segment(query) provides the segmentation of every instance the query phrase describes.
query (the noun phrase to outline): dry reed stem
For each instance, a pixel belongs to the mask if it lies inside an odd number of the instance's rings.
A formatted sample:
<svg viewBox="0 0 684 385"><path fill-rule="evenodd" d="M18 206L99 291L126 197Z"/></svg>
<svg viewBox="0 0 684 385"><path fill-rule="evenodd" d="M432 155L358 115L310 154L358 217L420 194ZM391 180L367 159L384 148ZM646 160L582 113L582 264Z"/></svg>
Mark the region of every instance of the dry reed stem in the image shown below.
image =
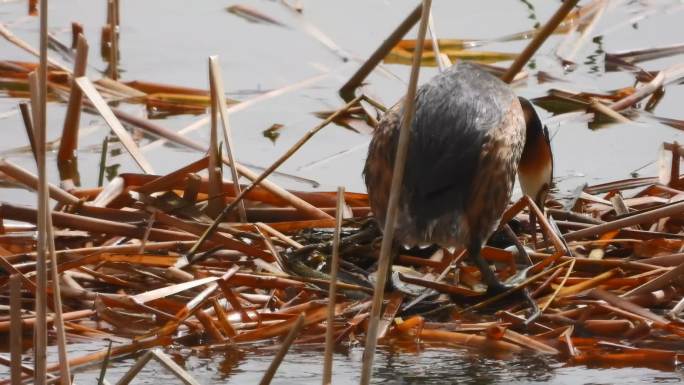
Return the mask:
<svg viewBox="0 0 684 385"><path fill-rule="evenodd" d="M154 170L142 154L130 135L121 124L113 112L97 91L92 83L87 77L78 77L75 80L79 87L90 100L107 124L117 136L125 148L144 172L150 174L154 174Z"/></svg>
<svg viewBox="0 0 684 385"><path fill-rule="evenodd" d="M633 121L627 118L615 110L605 105L595 98L590 98L590 108L596 112L604 115L619 123L633 123Z"/></svg>
<svg viewBox="0 0 684 385"><path fill-rule="evenodd" d="M566 273L561 282L551 295L548 298L540 308L540 313L543 313L554 300L559 293L564 287L569 277L573 270L575 263L575 259L572 259L570 265L567 270ZM560 272L560 270L557 271Z"/></svg>
<svg viewBox="0 0 684 385"><path fill-rule="evenodd" d="M663 326L667 325L669 321L663 317L654 313L623 298L615 295L601 288L595 288L588 293L589 296L597 299L602 300L611 305L644 318L652 321Z"/></svg>
<svg viewBox="0 0 684 385"><path fill-rule="evenodd" d="M505 74L500 79L506 83L511 83L518 73L541 46L545 41L549 37L575 6L579 0L565 0L556 12L534 37L522 52L518 55Z"/></svg>
<svg viewBox="0 0 684 385"><path fill-rule="evenodd" d="M261 174L228 205L224 209L215 219L211 225L200 238L195 246L188 252L188 258L190 259L208 236L214 232L218 226L246 195L263 181L271 174L312 137L319 131L333 121L337 117L359 101L361 97L357 97L331 115L318 125L310 130L301 138L284 154L278 159ZM316 209L324 214L326 219L331 218L328 214L323 212L319 209Z"/></svg>
<svg viewBox="0 0 684 385"><path fill-rule="evenodd" d="M421 18L423 9L422 5L418 5L402 22L383 42L354 74L340 89L340 94L344 97L350 97L353 90L359 86L379 63L384 59L391 50L413 27Z"/></svg>
<svg viewBox="0 0 684 385"><path fill-rule="evenodd" d="M0 35L11 43L25 51L37 57L41 58L41 53L26 42L15 35L2 23L0 23ZM52 66L58 69L67 73L71 73L71 70L57 62L47 57L47 62Z"/></svg>
<svg viewBox="0 0 684 385"><path fill-rule="evenodd" d="M239 180L239 175L237 169L237 163L235 159L235 148L232 137L226 106L222 75L217 56L209 56L210 83L212 102L212 109L219 109L223 131L224 140L227 156L231 163L230 168L233 181L233 185L235 196L239 195L241 191ZM238 212L241 222L247 222L247 217L244 202L240 202L238 206Z"/></svg>
<svg viewBox="0 0 684 385"><path fill-rule="evenodd" d="M51 267L52 291L52 295L54 303L54 323L56 327L57 342L60 367L60 380L62 385L71 385L71 373L68 358L66 344L67 344L64 324L63 311L59 274L57 266L56 250L54 236L54 228L52 222L52 217L48 212L45 218L47 233L47 244ZM46 205L49 211L49 201ZM49 199L45 196L46 201Z"/></svg>
<svg viewBox="0 0 684 385"><path fill-rule="evenodd" d="M178 133L171 131L145 119L142 119L120 110L114 108L113 112L121 120L178 144L198 151L207 152L207 147L191 139L186 138ZM264 188L300 211L315 218L333 218L316 207L301 199L267 179L259 183ZM239 174L253 181L257 179L259 175L239 163L237 167ZM230 160L225 156L223 159L224 164L231 166ZM298 87L300 84L293 86L289 86L288 90ZM165 141L157 141L151 144L162 143ZM236 106L242 106L246 101ZM286 92L281 89L275 91ZM150 144L144 148L150 148Z"/></svg>
<svg viewBox="0 0 684 385"><path fill-rule="evenodd" d="M146 365L152 359L152 355L151 351L148 351L139 358L116 384L117 385L125 385L129 384Z"/></svg>
<svg viewBox="0 0 684 385"><path fill-rule="evenodd" d="M567 55L563 54L562 59L568 62L574 62L575 57L577 53L583 46L586 42L590 36L599 20L600 20L608 5L609 1L608 0L600 1L597 9L592 11L594 14L590 22L586 25L570 51ZM580 26L579 22L576 26Z"/></svg>
<svg viewBox="0 0 684 385"><path fill-rule="evenodd" d="M410 131L415 111L415 101L422 54L432 0L423 0L422 5L421 18L408 88L405 98L403 122L399 135L395 158L386 217L381 246L373 298L363 358L363 363L360 384L365 385L369 384L372 376L372 370L378 333L378 329L384 293L384 287L387 279L394 235L394 228L398 211L398 203L401 192L400 190L403 179L410 135Z"/></svg>
<svg viewBox="0 0 684 385"><path fill-rule="evenodd" d="M657 290L673 282L673 281L680 280L684 272L684 263L681 263L676 267L666 272L658 277L643 284L629 291L621 296L623 297L640 294L647 293Z"/></svg>
<svg viewBox="0 0 684 385"><path fill-rule="evenodd" d="M429 343L430 342L441 344L451 344L461 346L465 346L488 350L495 350L515 353L522 352L523 348L515 344L504 341L492 339L482 336L464 333L454 332L449 331L424 328L420 330L418 335L421 341Z"/></svg>
<svg viewBox="0 0 684 385"><path fill-rule="evenodd" d="M435 55L435 60L440 72L442 72L448 68L451 65L450 60L447 55L440 52L439 42L434 25L432 12L430 12L428 24L428 33L430 37L433 51Z"/></svg>
<svg viewBox="0 0 684 385"><path fill-rule="evenodd" d="M119 25L118 18L118 0L108 0L108 13L110 16L109 25L111 34L109 56L109 77L113 80L118 80L119 76L118 71L118 34L119 30L118 25Z"/></svg>
<svg viewBox="0 0 684 385"><path fill-rule="evenodd" d="M37 152L35 138L35 130L33 125L31 112L27 102L20 102L19 106L22 118L29 142L34 159L37 161Z"/></svg>
<svg viewBox="0 0 684 385"><path fill-rule="evenodd" d="M209 146L208 155L209 159L208 172L208 196L206 212L210 217L215 218L220 214L224 205L224 200L221 194L222 190L222 169L220 160L221 156L218 143L218 116L215 85L212 79L212 74L211 57L209 60L209 73L211 92L210 114L211 120ZM231 168L235 165L232 163Z"/></svg>
<svg viewBox="0 0 684 385"><path fill-rule="evenodd" d="M275 229L271 226L261 222L255 223L258 228L272 235L293 247L297 249L304 247L302 244L295 241L290 237Z"/></svg>
<svg viewBox="0 0 684 385"><path fill-rule="evenodd" d="M522 282L516 286L509 289L502 293L493 296L481 302L471 306L459 311L459 313L463 313L481 308L497 301L502 298L506 297L516 291L520 290L524 288L541 277L545 275L553 272L571 263L575 259L571 259L557 265L549 269L540 272Z"/></svg>
<svg viewBox="0 0 684 385"><path fill-rule="evenodd" d="M153 359L172 373L185 385L201 385L194 379L188 373L165 354L157 348L148 351L140 358L133 365L115 385L126 385L130 383L151 359Z"/></svg>
<svg viewBox="0 0 684 385"><path fill-rule="evenodd" d="M134 187L133 190L148 195L157 192L174 189L174 185L179 187L186 182L185 181L189 174L195 173L207 168L209 164L209 157L207 156L200 159L167 174L156 178L137 187Z"/></svg>
<svg viewBox="0 0 684 385"><path fill-rule="evenodd" d="M7 175L10 176L26 186L33 189L38 190L39 186L39 182L38 178L27 170L5 159L0 159L0 170ZM48 183L49 194L51 198L65 205L73 205L78 204L80 200L75 196L57 186Z"/></svg>
<svg viewBox="0 0 684 385"><path fill-rule="evenodd" d="M602 234L610 231L623 229L623 228L637 225L641 223L647 223L652 222L661 218L677 215L684 213L684 202L679 202L674 204L658 208L642 213L629 216L625 218L619 219L613 221L568 233L563 236L566 241L577 240Z"/></svg>
<svg viewBox="0 0 684 385"><path fill-rule="evenodd" d="M304 325L305 316L302 312L298 317L297 320L281 345L281 347L274 358L260 382L260 385L266 385L270 384L279 366L290 347Z"/></svg>
<svg viewBox="0 0 684 385"><path fill-rule="evenodd" d="M157 362L171 372L180 380L186 385L200 385L200 383L193 378L181 367L177 364L167 355L160 350L156 348L152 350L152 353Z"/></svg>
<svg viewBox="0 0 684 385"><path fill-rule="evenodd" d="M324 354L324 363L322 379L322 385L331 385L332 373L333 351L335 342L334 337L334 322L338 272L339 268L339 254L340 238L343 214L344 202L344 187L340 186L337 191L337 199L335 223L335 230L333 238L332 252L332 256L330 264L330 282L328 294L329 301L328 306L328 314L326 324L325 349Z"/></svg>
<svg viewBox="0 0 684 385"><path fill-rule="evenodd" d="M95 310L91 310L80 310L67 313L64 313L64 320L72 320L84 318L89 317L95 314ZM27 330L31 330L35 328L36 322L36 317L30 317L28 318L22 318L21 325L22 329ZM9 332L12 326L11 321L0 321L0 332ZM54 317L50 316L47 319L47 323L51 323L54 321Z"/></svg>
<svg viewBox="0 0 684 385"><path fill-rule="evenodd" d="M11 358L10 373L12 385L17 385L21 384L22 370L22 348L23 336L21 314L22 307L21 300L21 294L22 282L20 274L11 274L9 283L10 289L10 338L9 342L11 353Z"/></svg>
<svg viewBox="0 0 684 385"><path fill-rule="evenodd" d="M630 106L651 94L663 86L665 79L665 71L660 71L650 82L644 85L639 88L633 93L609 105L609 107L615 111L619 111L624 109Z"/></svg>
<svg viewBox="0 0 684 385"><path fill-rule="evenodd" d="M53 222L55 226L65 228L70 228L97 233L103 233L128 237L133 237L139 239L143 237L145 229L131 224L105 220L96 218L90 218L77 215L54 211L52 215ZM36 210L29 208L11 205L2 203L0 206L0 213L5 219L9 219L36 224L37 220ZM153 228L150 233L149 239L160 241L176 241L197 240L196 236L190 233L160 229Z"/></svg>
<svg viewBox="0 0 684 385"><path fill-rule="evenodd" d="M63 129L59 147L58 160L62 162L66 162L72 159L75 151L78 147L78 134L83 96L82 92L75 82L75 78L83 76L86 74L87 59L89 47L84 36L79 34L77 39L76 56L73 75L71 79L71 89L67 106Z"/></svg>
<svg viewBox="0 0 684 385"><path fill-rule="evenodd" d="M37 75L34 71L29 76L29 81L36 139L38 174L39 179L37 203L38 211L37 227L38 227L36 278L37 289L35 302L36 322L34 333L34 381L36 385L46 385L47 359L46 353L47 343L47 324L46 320L47 304L47 266L46 257L47 222L46 218L49 214L47 176L46 171L46 131L47 77L47 1L40 1L40 62Z"/></svg>

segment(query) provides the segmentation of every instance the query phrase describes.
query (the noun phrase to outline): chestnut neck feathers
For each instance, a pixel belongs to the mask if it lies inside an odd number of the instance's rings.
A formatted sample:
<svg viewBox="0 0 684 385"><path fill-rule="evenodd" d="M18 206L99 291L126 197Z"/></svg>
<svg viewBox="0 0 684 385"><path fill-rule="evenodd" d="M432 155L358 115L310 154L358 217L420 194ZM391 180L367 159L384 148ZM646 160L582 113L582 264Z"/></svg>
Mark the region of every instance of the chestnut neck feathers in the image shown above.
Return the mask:
<svg viewBox="0 0 684 385"><path fill-rule="evenodd" d="M532 105L529 101L523 98L519 98L525 116L526 126L526 139L519 165L518 166L518 175L523 193L533 198L538 205L542 204L550 187L553 175L553 161L547 128L543 126Z"/></svg>

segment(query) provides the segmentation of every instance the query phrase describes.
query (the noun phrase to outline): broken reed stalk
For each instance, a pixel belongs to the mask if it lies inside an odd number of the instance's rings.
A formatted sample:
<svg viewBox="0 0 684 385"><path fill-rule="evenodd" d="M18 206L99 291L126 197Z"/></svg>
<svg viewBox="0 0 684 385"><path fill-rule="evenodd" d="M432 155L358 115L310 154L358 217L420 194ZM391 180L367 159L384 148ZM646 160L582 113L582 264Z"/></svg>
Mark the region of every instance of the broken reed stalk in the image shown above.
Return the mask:
<svg viewBox="0 0 684 385"><path fill-rule="evenodd" d="M334 323L337 285L337 279L339 267L339 247L344 205L344 195L345 191L344 187L340 186L337 191L337 201L336 210L335 231L333 237L332 256L330 264L330 281L328 297L329 298L328 307L328 314L326 324L326 328L323 375L322 384L327 385L331 384L332 373L333 351L335 343L334 332Z"/></svg>
<svg viewBox="0 0 684 385"><path fill-rule="evenodd" d="M58 158L58 162L68 162L73 158L78 145L78 135L80 120L83 93L76 83L74 79L85 75L86 71L88 51L88 44L83 35L79 34L77 38L76 49L76 55L73 75L71 78L71 87L63 129L59 147Z"/></svg>
<svg viewBox="0 0 684 385"><path fill-rule="evenodd" d="M118 42L118 0L108 0L109 16L110 36L109 67L109 77L113 80L118 80Z"/></svg>
<svg viewBox="0 0 684 385"><path fill-rule="evenodd" d="M346 111L361 100L361 96L356 97L316 126L310 130L301 138L284 154L270 166L260 175L228 205L221 212L214 220L212 224L208 227L193 247L188 253L187 258L190 261L194 255L208 237L216 230L218 226L246 195L256 187L286 161L293 154L307 142L312 137L319 131L333 121L338 116Z"/></svg>
<svg viewBox="0 0 684 385"><path fill-rule="evenodd" d="M605 105L595 98L590 98L590 108L597 112L606 116L617 122L622 123L633 123L632 121L621 114L615 110Z"/></svg>
<svg viewBox="0 0 684 385"><path fill-rule="evenodd" d="M655 221L661 218L667 217L680 214L684 211L684 202L679 202L674 204L659 208L639 214L637 214L624 218L579 230L566 234L562 237L567 241L578 240L584 238L603 234L609 231L618 230L626 227L633 226L643 223L647 223Z"/></svg>
<svg viewBox="0 0 684 385"><path fill-rule="evenodd" d="M6 27L4 23L0 23L0 36L4 37L8 41L19 48L37 57L41 56L40 52L34 48L29 44L15 35ZM71 70L57 62L49 58L47 58L50 65L58 69L67 73L71 73Z"/></svg>
<svg viewBox="0 0 684 385"><path fill-rule="evenodd" d="M636 103L654 92L664 85L665 77L665 71L659 71L658 75L657 75L648 83L639 88L633 93L615 102L608 106L610 108L615 111L619 111L624 109Z"/></svg>
<svg viewBox="0 0 684 385"><path fill-rule="evenodd" d="M511 83L518 73L552 33L565 18L580 0L566 0L561 5L557 11L534 37L527 46L514 61L506 72L500 79L506 83Z"/></svg>
<svg viewBox="0 0 684 385"><path fill-rule="evenodd" d="M421 18L422 10L422 5L418 5L387 38L373 53L345 84L341 87L339 91L343 98L350 98L352 91L362 83L370 73L386 56L391 50L413 27Z"/></svg>
<svg viewBox="0 0 684 385"><path fill-rule="evenodd" d="M226 152L231 164L230 167L235 197L241 193L241 188L239 182L239 175L237 169L237 163L235 159L235 147L233 143L231 131L226 108L226 103L222 75L218 59L218 56L209 56L210 72L210 84L212 103L212 108L217 108L220 113ZM238 206L238 212L241 222L247 222L247 216L244 202L241 201Z"/></svg>
<svg viewBox="0 0 684 385"><path fill-rule="evenodd" d="M104 385L105 383L105 377L108 365L109 365L109 360L111 356L112 345L113 341L110 339L108 339L108 344L107 353L105 357L102 361L100 372L98 379L97 385Z"/></svg>
<svg viewBox="0 0 684 385"><path fill-rule="evenodd" d="M80 35L84 35L83 25L80 23L76 22L72 22L71 24L72 30L72 34L71 49L77 49L77 44L78 38Z"/></svg>
<svg viewBox="0 0 684 385"><path fill-rule="evenodd" d="M13 163L4 159L0 159L0 171L13 178L24 185L37 191L39 182L38 178L35 175ZM65 191L58 187L48 183L48 188L51 199L52 198L63 204L76 204L79 202L79 198Z"/></svg>
<svg viewBox="0 0 684 385"><path fill-rule="evenodd" d="M219 215L224 205L224 200L222 194L222 164L220 160L221 157L218 142L218 113L216 104L215 91L211 88L211 95L210 118L211 118L210 131L209 148L208 153L209 161L207 169L208 173L208 195L206 212L210 217L215 218ZM209 69L210 87L213 87L211 80L211 61L209 61Z"/></svg>
<svg viewBox="0 0 684 385"><path fill-rule="evenodd" d="M10 374L13 385L20 385L22 376L22 337L23 333L22 328L21 311L22 307L21 302L21 295L22 283L20 274L12 274L9 281L10 291L10 318L11 322L9 343L11 352L11 357Z"/></svg>
<svg viewBox="0 0 684 385"><path fill-rule="evenodd" d="M269 385L279 366L287 352L304 325L305 317L305 313L300 313L296 322L286 337L276 355L267 370L259 384L262 385Z"/></svg>
<svg viewBox="0 0 684 385"><path fill-rule="evenodd" d="M36 280L37 288L35 305L36 321L34 332L34 384L39 385L45 385L47 373L47 359L46 354L47 342L47 262L46 258L47 234L47 218L50 214L50 209L48 205L48 191L46 163L47 75L47 52L48 36L47 0L42 0L40 4L40 31L39 64L36 84L36 75L34 71L32 79L34 84L32 102L38 102L31 105L34 112L34 125L36 132L38 174L39 178L38 193L38 219L37 224L38 230L36 270Z"/></svg>
<svg viewBox="0 0 684 385"><path fill-rule="evenodd" d="M190 131L184 129L177 133L160 126L148 120L140 118L118 109L112 110L117 117L125 122L164 138L156 141L145 147L148 148L156 143L163 143L164 140L168 140L180 145L199 151L206 152L208 148L193 140L181 135L181 133L185 134ZM325 219L333 218L313 205L300 198L267 179L260 182L261 186L268 190L272 194L282 199L300 211L314 218ZM238 111L237 107L249 104L250 101L263 100L283 93L290 90L298 89L304 85L312 84L314 80L322 79L319 74L319 76L298 84L269 92L253 99L241 103L230 109L232 111ZM247 167L240 164L236 164L239 174L252 181L256 180L260 176ZM230 166L231 164L228 158L224 157L223 162ZM203 125L193 125L193 127L202 127Z"/></svg>
<svg viewBox="0 0 684 385"><path fill-rule="evenodd" d="M79 77L74 80L83 92L90 100L110 128L117 136L124 147L143 171L148 174L154 174L154 171L149 163L144 157L130 134L125 129L116 117L113 112L96 89L90 80L86 77Z"/></svg>
<svg viewBox="0 0 684 385"><path fill-rule="evenodd" d="M549 296L547 301L540 307L540 312L543 313L551 304L559 293L564 287L573 270L576 261L573 257L570 261L570 266L568 266L565 276L562 279L560 284L556 288L553 293ZM561 270L556 270L559 271Z"/></svg>
<svg viewBox="0 0 684 385"><path fill-rule="evenodd" d="M432 47L433 53L434 51L435 60L440 72L442 72L447 69L450 64L445 62L445 56L448 61L448 56L442 54L440 50L438 38L435 30L432 12L429 16L428 27L428 31L431 41Z"/></svg>
<svg viewBox="0 0 684 385"><path fill-rule="evenodd" d="M37 153L35 139L35 131L33 126L30 108L26 102L20 102L19 106L22 118L30 145L34 158L37 162Z"/></svg>
<svg viewBox="0 0 684 385"><path fill-rule="evenodd" d="M420 66L432 0L423 0L422 4L421 19L416 43L408 88L405 98L404 114L398 140L386 217L381 246L373 298L363 357L363 363L360 384L365 385L369 384L372 374L372 370L376 345L385 284L387 279L390 262L394 235L394 229L400 195L400 190L403 179L410 135L410 130L415 110L415 102Z"/></svg>
<svg viewBox="0 0 684 385"><path fill-rule="evenodd" d="M136 376L147 364L152 358L152 352L153 351L149 350L143 354L119 380L115 385L126 385L130 383ZM108 355L110 355L112 351L108 351Z"/></svg>
<svg viewBox="0 0 684 385"><path fill-rule="evenodd" d="M190 376L191 375L181 367L172 359L162 351L157 348L152 350L153 358L162 366L173 373L178 379L186 385L200 385L200 383Z"/></svg>

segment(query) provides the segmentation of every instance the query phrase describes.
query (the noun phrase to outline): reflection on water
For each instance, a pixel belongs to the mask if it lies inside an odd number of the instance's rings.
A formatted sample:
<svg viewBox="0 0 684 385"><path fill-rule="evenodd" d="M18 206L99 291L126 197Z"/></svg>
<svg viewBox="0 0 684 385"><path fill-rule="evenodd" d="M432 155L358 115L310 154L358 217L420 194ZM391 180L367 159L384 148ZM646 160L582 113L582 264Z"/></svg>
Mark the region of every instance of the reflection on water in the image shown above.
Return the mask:
<svg viewBox="0 0 684 385"><path fill-rule="evenodd" d="M684 382L684 374L680 372L664 372L641 368L604 369L566 366L550 357L532 354L517 355L506 359L484 356L465 349L455 348L427 348L416 351L390 350L382 346L376 354L375 369L372 383L378 384L465 384L469 385L498 384L619 384L623 385L657 383L671 384ZM205 357L190 355L181 365L203 384L219 383L224 384L254 384L258 382L277 351L271 346L255 350L243 350L233 349L217 352ZM294 346L288 353L274 379L272 384L319 384L322 367L321 358L323 354L322 346ZM343 385L358 383L361 367L362 347L337 350L334 359L333 383ZM173 378L157 364L153 363L145 368L136 384L151 384ZM115 363L108 372L107 379L113 384L133 362L129 360ZM76 378L79 383L88 383L98 375L97 367L85 372L79 373Z"/></svg>

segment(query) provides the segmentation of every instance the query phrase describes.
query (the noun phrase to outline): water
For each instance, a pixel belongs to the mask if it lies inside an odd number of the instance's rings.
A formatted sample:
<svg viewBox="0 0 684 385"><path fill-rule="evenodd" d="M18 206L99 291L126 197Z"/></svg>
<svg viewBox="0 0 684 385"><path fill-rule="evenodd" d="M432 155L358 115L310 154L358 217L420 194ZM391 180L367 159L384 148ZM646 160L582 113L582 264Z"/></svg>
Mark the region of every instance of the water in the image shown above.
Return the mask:
<svg viewBox="0 0 684 385"><path fill-rule="evenodd" d="M391 349L381 345L376 353L373 384L456 384L470 385L493 384L509 384L606 385L618 383L626 385L637 384L675 384L684 382L684 375L680 372L666 372L645 368L588 368L584 366L569 366L546 356L531 354L511 356L490 356L460 348L429 348L417 346ZM220 351L209 355L196 353L186 348L172 351L172 358L202 384L257 384L273 358L277 346L263 345L255 348ZM297 384L319 384L322 368L323 345L294 345L285 357L272 382L274 385ZM334 354L332 383L341 385L358 384L362 363L363 347L339 347ZM166 383L173 384L180 383L171 373L151 360L132 383L136 385ZM109 382L114 383L129 369L133 359L112 362L105 375ZM79 385L96 383L100 370L98 366L77 370L76 381ZM82 354L98 350L98 343L93 343L86 345L72 346L70 350Z"/></svg>
<svg viewBox="0 0 684 385"><path fill-rule="evenodd" d="M303 88L254 105L230 116L238 160L265 167L280 156L307 130L320 122L311 112L336 108L343 104L335 91L418 2L401 0L303 0L304 14L299 17L276 1L259 0L145 1L121 1L121 52L122 80L141 80L208 89L207 56L219 55L228 96L244 101L262 93L322 75L320 79ZM417 351L380 350L376 358L376 383L462 383L467 384L550 383L554 384L681 383L682 372L662 372L641 368L601 369L569 367L546 357L524 355L500 360L459 349L427 348ZM540 84L533 75L515 91L528 98L544 95L549 88L599 92L632 85L633 76L620 72L604 73L602 53L646 48L682 43L684 2L665 0L641 2L615 0L594 31L594 35L577 54L578 68L568 73L553 55L563 36L552 36L527 68L532 74L542 70L566 81ZM646 177L657 173L658 148L663 141L683 140L679 131L652 121L640 118L635 124L616 124L593 131L584 123L573 122L548 127L553 135L556 181L561 193L582 185L629 177L633 170ZM434 1L433 13L439 37L491 39L532 28L551 17L559 2L543 1L490 0L473 2ZM282 166L281 171L319 181L321 190L331 190L342 183L349 191L364 191L360 174L369 137L338 126L327 127ZM275 351L262 347L204 357L182 349L186 369L202 383L257 383ZM105 19L105 1L79 0L51 0L50 5L50 29L60 40L69 43L71 21L82 22L91 46L89 76L95 80L106 66L99 56L99 33ZM17 99L0 97L0 154L32 171L36 171L30 152L7 152L28 145L17 108ZM83 114L79 154L80 173L83 186L96 185L101 144L109 130L98 116ZM321 347L294 347L283 363L273 383L318 383L321 367ZM371 95L389 106L405 92L409 67L396 65L384 66L393 76L377 71L368 78ZM7 1L0 3L0 21L20 37L37 47L38 19L26 17L26 1ZM196 159L201 155L168 144L146 154L157 173L166 173ZM362 349L354 346L335 355L335 384L357 383ZM684 86L672 85L653 114L682 120L681 102L684 98ZM251 23L225 11L225 7L239 3L250 6L284 23L287 27ZM48 140L56 139L60 135L65 106L51 103L48 110ZM303 31L315 25L351 57L348 62ZM35 198L22 189L0 189L0 200L34 206ZM134 384L173 381L157 365L150 365ZM182 114L157 121L167 128L178 130L203 117ZM1 59L35 61L30 55L4 41L0 45ZM684 54L639 64L651 71L684 61ZM481 49L519 52L527 41L487 44ZM121 172L138 172L134 163L124 155L109 161ZM285 125L275 143L264 137L261 132L275 123ZM311 185L287 178L273 178L285 188L311 189ZM114 383L132 361L126 360L113 366L108 377ZM74 355L103 348L98 343L74 346ZM92 383L97 368L76 375L79 383ZM191 138L207 143L208 127L189 134ZM52 182L59 182L53 154L48 156ZM144 117L143 106L123 105L128 110ZM436 74L436 69L423 68L421 82ZM543 119L552 115L539 109ZM156 139L146 136L141 145Z"/></svg>

